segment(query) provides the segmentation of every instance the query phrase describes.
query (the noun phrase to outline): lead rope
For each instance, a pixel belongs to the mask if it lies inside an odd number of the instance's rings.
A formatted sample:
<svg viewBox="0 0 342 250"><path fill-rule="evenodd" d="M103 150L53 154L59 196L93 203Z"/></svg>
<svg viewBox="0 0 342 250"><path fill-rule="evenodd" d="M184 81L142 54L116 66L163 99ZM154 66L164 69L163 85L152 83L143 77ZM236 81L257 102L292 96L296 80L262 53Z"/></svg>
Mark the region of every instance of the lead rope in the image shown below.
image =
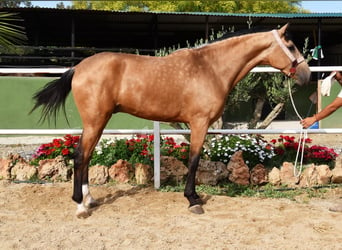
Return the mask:
<svg viewBox="0 0 342 250"><path fill-rule="evenodd" d="M301 126L297 151L295 161L294 169L293 169L295 178L298 178L297 181L299 181L299 178L301 174L303 169L304 150L305 142L308 136L307 135L307 130L302 128ZM297 116L300 120L304 120L303 119L298 112L295 105L292 94L291 89L290 82L288 79L288 86L290 99L294 110ZM302 148L300 164L299 170L297 173L297 166L298 158L300 151L301 147Z"/></svg>

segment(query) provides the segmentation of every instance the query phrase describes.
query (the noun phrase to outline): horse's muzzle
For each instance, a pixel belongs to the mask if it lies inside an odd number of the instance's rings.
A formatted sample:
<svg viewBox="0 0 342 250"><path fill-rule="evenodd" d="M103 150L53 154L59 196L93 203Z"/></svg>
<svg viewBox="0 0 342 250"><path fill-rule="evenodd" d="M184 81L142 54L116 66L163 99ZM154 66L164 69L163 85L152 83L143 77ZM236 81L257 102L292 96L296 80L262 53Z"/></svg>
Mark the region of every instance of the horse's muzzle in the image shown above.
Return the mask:
<svg viewBox="0 0 342 250"><path fill-rule="evenodd" d="M296 71L293 77L298 85L303 85L309 83L311 76L311 72L309 67L306 62L299 64L298 64L296 68Z"/></svg>

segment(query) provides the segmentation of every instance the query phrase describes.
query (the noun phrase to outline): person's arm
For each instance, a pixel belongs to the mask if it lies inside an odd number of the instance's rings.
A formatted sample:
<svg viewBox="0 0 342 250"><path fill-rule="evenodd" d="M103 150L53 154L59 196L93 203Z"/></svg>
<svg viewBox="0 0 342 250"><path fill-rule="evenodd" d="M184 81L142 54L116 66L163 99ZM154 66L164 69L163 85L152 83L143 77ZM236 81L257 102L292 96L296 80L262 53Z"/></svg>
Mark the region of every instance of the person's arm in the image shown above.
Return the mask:
<svg viewBox="0 0 342 250"><path fill-rule="evenodd" d="M332 103L331 103L318 113L314 115L311 117L306 118L301 121L302 126L305 128L307 128L312 125L312 124L325 118L331 114L335 111L340 107L342 106L342 98L338 97L337 98L336 97Z"/></svg>

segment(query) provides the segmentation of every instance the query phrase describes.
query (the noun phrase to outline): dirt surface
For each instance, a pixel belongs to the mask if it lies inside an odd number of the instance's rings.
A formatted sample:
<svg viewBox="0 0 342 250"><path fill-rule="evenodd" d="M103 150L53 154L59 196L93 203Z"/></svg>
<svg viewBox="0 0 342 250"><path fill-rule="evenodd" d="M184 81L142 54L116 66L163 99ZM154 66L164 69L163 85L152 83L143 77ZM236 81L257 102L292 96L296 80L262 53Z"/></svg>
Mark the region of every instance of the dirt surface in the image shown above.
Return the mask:
<svg viewBox="0 0 342 250"><path fill-rule="evenodd" d="M203 207L206 213L202 215L191 214L187 209L188 204L182 193L169 193L159 192L151 188L141 188L128 185L113 185L91 186L90 189L95 199L101 204L92 210L91 216L85 219L77 219L75 215L76 205L71 199L72 191L72 183L39 184L17 183L0 180L0 249L192 249L331 249L342 249L342 212L333 212L328 209L342 203L342 187L331 189L320 198L297 197L294 201L286 199L271 199L213 196L203 195L206 203ZM25 152L36 147L34 139L30 144L1 144L0 151L3 155L14 150ZM322 136L313 140L315 144L341 148L341 136Z"/></svg>
<svg viewBox="0 0 342 250"><path fill-rule="evenodd" d="M199 215L191 214L187 209L187 202L181 193L166 193L156 191L152 188L140 188L127 185L103 186L91 186L92 195L102 204L93 210L91 216L85 219L77 219L74 214L76 207L70 198L72 190L72 183L42 184L17 184L4 181L0 181L0 235L1 249L342 249L342 213L329 211L329 207L338 203L342 204L342 188L333 189L325 195L325 199L299 197L297 201L292 201L285 199L238 198L204 195L206 202L204 206L205 214Z"/></svg>

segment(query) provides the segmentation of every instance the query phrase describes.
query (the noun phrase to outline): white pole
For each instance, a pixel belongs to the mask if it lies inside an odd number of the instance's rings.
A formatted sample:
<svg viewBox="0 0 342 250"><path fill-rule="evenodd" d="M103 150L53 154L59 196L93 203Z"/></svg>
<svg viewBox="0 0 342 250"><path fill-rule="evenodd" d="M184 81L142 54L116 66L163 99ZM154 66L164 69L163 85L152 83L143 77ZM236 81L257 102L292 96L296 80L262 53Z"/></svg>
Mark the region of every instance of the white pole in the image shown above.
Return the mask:
<svg viewBox="0 0 342 250"><path fill-rule="evenodd" d="M153 122L154 126L154 186L156 189L160 188L160 123L156 121Z"/></svg>

